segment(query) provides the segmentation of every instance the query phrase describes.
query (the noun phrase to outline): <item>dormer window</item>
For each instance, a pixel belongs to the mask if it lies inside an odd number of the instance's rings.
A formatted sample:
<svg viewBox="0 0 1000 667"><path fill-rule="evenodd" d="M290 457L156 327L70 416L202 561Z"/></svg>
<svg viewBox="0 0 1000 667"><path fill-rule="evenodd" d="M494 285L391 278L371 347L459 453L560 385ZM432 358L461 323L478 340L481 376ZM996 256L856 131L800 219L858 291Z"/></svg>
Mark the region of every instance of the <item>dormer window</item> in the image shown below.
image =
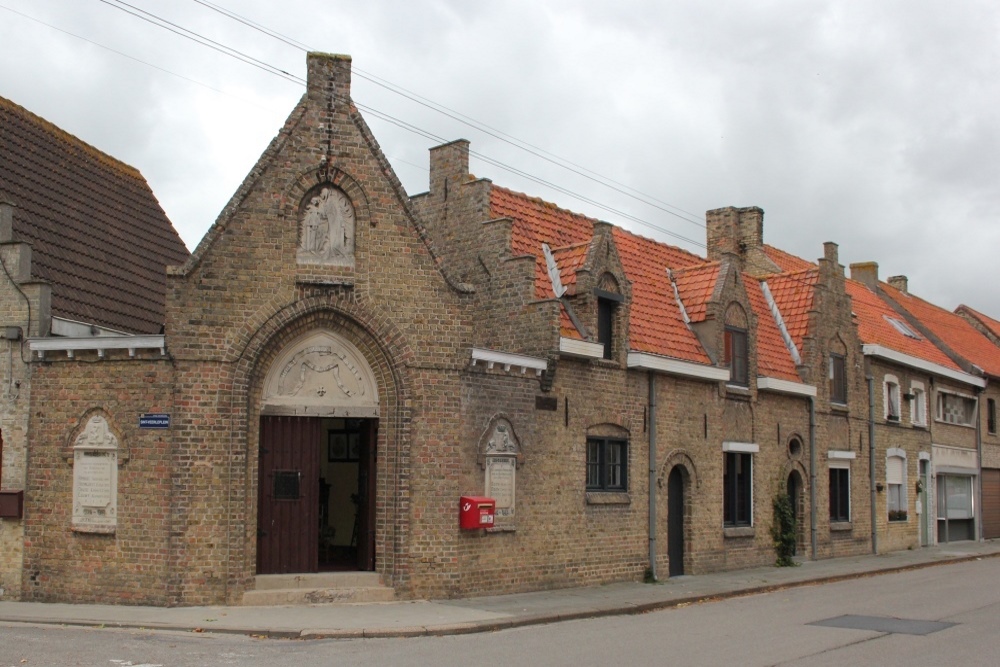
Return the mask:
<svg viewBox="0 0 1000 667"><path fill-rule="evenodd" d="M748 386L748 351L747 330L734 327L726 327L724 337L724 362L730 369L730 384Z"/></svg>
<svg viewBox="0 0 1000 667"><path fill-rule="evenodd" d="M604 346L603 359L614 359L615 329L616 312L619 305L623 300L622 296L617 293L596 289L595 294L597 298L597 340Z"/></svg>
<svg viewBox="0 0 1000 667"><path fill-rule="evenodd" d="M844 355L834 353L830 355L829 361L830 399L833 402L839 404L847 404L846 360Z"/></svg>

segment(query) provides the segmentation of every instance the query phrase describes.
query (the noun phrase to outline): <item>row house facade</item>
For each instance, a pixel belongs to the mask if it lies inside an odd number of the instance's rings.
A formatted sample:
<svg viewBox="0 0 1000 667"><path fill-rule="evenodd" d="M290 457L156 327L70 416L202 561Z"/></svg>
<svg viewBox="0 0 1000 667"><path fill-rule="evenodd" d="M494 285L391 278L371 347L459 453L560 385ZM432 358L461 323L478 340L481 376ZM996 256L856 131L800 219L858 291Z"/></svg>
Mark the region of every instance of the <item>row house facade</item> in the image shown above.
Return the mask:
<svg viewBox="0 0 1000 667"><path fill-rule="evenodd" d="M477 178L469 171L469 142L457 141L431 149L429 191L408 196L350 97L351 58L310 53L307 92L194 253L176 258L165 272L163 334L134 339L132 348L34 332L26 342L34 404L47 406L26 416L19 577L1 596L30 600L180 605L240 603L277 576L344 570L372 571L400 599L496 594L762 566L776 560L771 530L776 497L788 493L797 518L796 554L803 559L854 555L976 537L980 521L959 519L967 468L977 489L980 461L974 427L984 374L948 355L929 334L912 336L876 274L845 276L834 242L812 263L764 243L763 211L755 207L709 210L704 257ZM496 513L484 527L460 528L460 500L493 499ZM946 524L916 518L934 516L941 484Z"/></svg>

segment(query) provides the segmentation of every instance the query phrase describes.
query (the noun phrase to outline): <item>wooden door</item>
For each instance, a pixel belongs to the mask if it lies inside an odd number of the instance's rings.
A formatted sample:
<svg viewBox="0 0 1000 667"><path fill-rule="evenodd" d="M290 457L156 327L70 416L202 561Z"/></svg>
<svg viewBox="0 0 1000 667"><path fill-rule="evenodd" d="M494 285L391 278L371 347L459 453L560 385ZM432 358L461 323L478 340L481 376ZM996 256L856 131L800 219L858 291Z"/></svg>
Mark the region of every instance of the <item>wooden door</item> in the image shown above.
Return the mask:
<svg viewBox="0 0 1000 667"><path fill-rule="evenodd" d="M359 495L358 518L357 566L359 570L370 571L375 570L375 517L376 495L376 449L378 420L369 418L363 422L361 437L362 449L360 453L358 495Z"/></svg>
<svg viewBox="0 0 1000 667"><path fill-rule="evenodd" d="M322 422L319 418L264 416L261 420L260 438L257 570L258 574L305 573L318 571L319 501L320 457L323 439Z"/></svg>

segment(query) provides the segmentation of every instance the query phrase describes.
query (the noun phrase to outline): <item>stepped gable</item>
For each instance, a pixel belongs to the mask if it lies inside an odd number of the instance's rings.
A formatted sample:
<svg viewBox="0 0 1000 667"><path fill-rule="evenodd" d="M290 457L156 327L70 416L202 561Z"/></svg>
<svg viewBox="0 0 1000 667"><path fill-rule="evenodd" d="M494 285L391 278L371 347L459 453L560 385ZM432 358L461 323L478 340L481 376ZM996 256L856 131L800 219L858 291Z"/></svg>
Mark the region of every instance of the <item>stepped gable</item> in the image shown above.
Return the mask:
<svg viewBox="0 0 1000 667"><path fill-rule="evenodd" d="M915 338L904 334L888 321L887 317L902 321L904 317L898 313L887 303L861 282L851 279L846 279L846 289L852 300L853 311L857 316L858 334L863 344L881 345L892 350L958 371L963 370L928 339L919 335ZM880 283L880 287L886 287L885 283Z"/></svg>
<svg viewBox="0 0 1000 667"><path fill-rule="evenodd" d="M748 275L744 275L747 293L757 321L756 333L757 369L758 376L767 377L797 382L803 382L796 369L795 363L788 349L759 282ZM802 292L812 292L800 285ZM801 353L801 342L796 343Z"/></svg>
<svg viewBox="0 0 1000 667"><path fill-rule="evenodd" d="M889 284L881 283L880 287L894 302L903 308L952 351L979 367L992 376L1000 378L1000 349L962 317L913 295L902 291Z"/></svg>
<svg viewBox="0 0 1000 667"><path fill-rule="evenodd" d="M51 315L132 333L159 333L163 327L166 283L165 266L185 263L189 253L139 171L109 156L10 101L0 97L0 197L14 204L13 240L32 244L32 278L51 283Z"/></svg>

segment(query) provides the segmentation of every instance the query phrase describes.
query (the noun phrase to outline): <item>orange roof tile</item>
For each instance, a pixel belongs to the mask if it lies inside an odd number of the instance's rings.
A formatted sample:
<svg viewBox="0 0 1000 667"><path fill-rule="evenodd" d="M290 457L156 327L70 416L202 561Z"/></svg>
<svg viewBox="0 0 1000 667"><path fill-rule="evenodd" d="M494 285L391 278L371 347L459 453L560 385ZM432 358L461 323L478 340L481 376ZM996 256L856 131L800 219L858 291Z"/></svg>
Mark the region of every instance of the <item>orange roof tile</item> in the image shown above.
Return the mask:
<svg viewBox="0 0 1000 667"><path fill-rule="evenodd" d="M888 284L882 283L881 287L887 295L908 312L955 353L995 377L1000 377L1000 349L962 317L913 295L901 291Z"/></svg>
<svg viewBox="0 0 1000 667"><path fill-rule="evenodd" d="M930 341L921 336L917 339L904 335L885 318L903 319L900 315L887 303L862 283L848 278L845 288L852 299L852 308L857 317L859 336L863 344L877 344L899 352L955 370L961 370L956 364Z"/></svg>
<svg viewBox="0 0 1000 667"><path fill-rule="evenodd" d="M560 272L560 281L570 294L575 293L576 275L577 270L582 267L586 260L589 250L590 242L572 245L564 248L550 248Z"/></svg>
<svg viewBox="0 0 1000 667"><path fill-rule="evenodd" d="M720 268L720 262L712 262L708 264L687 267L672 271L679 295L691 322L700 322L704 321L707 311L706 307L716 286Z"/></svg>
<svg viewBox="0 0 1000 667"><path fill-rule="evenodd" d="M756 343L758 375L797 382L802 382L797 372L794 361L786 345L768 304L760 283L751 276L745 274L743 276L751 306L757 317Z"/></svg>
<svg viewBox="0 0 1000 667"><path fill-rule="evenodd" d="M627 277L632 283L632 297L629 347L633 349L694 362L708 364L710 360L697 338L683 319L666 271L704 263L704 259L681 249L663 244L615 227L613 231L616 245Z"/></svg>
<svg viewBox="0 0 1000 667"><path fill-rule="evenodd" d="M815 289L819 275L816 267L803 270L766 277L768 288L780 312L786 328L795 345L801 353L804 338L809 332L809 311L813 308Z"/></svg>
<svg viewBox="0 0 1000 667"><path fill-rule="evenodd" d="M962 304L956 309L956 313L960 311L968 312L971 316L978 320L991 334L1000 338L1000 321L992 318L966 305Z"/></svg>
<svg viewBox="0 0 1000 667"><path fill-rule="evenodd" d="M772 246L765 244L763 247L768 258L780 267L783 273L802 271L816 266L814 263L810 262Z"/></svg>

